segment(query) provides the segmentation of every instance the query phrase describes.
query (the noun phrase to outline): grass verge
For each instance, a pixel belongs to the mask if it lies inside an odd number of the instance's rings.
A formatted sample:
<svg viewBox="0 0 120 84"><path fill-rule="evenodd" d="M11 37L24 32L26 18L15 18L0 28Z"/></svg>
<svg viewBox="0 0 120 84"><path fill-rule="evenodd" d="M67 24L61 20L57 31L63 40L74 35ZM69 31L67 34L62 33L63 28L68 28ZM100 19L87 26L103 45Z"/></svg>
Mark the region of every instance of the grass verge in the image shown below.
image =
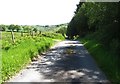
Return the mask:
<svg viewBox="0 0 120 84"><path fill-rule="evenodd" d="M34 58L39 54L40 54L50 48L55 42L53 39L59 39L63 40L64 37L62 35L58 35L50 37L51 34L47 35L48 36L43 36L43 35L31 37L32 36L26 36L22 37L18 36L20 34L18 32L16 36L15 34L16 38L15 44L11 43L11 39L6 37L10 35L9 32L5 32L5 34L3 31L3 38L7 39L6 40L2 39L2 51L1 49L2 53L2 71L1 69L2 77L2 82L3 82L9 79L14 75L17 73L30 62Z"/></svg>
<svg viewBox="0 0 120 84"><path fill-rule="evenodd" d="M118 64L119 64L118 60L119 59L115 57L118 57L113 55L115 54L113 54L107 49L97 41L92 39L84 38L80 39L79 39L84 45L87 49L89 52L93 57L96 61L98 65L106 75L110 81L116 84L117 81L117 84L120 80L120 68Z"/></svg>
<svg viewBox="0 0 120 84"><path fill-rule="evenodd" d="M12 46L8 49L6 50L2 50L2 79L3 81L8 79L13 75L19 71L21 69L28 63L36 56L42 52L46 50L51 46L53 42L52 39L48 38L40 37L42 38L37 39L39 38L27 38L23 40L19 44Z"/></svg>

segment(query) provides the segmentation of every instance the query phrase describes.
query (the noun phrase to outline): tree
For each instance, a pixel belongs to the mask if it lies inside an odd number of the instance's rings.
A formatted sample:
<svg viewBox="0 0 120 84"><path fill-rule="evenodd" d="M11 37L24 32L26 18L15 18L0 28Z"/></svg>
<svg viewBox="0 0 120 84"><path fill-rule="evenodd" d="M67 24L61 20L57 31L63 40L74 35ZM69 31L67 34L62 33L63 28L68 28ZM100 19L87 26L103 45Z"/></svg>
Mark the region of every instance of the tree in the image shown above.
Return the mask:
<svg viewBox="0 0 120 84"><path fill-rule="evenodd" d="M38 29L37 28L33 28L33 31L35 31L36 36L37 34Z"/></svg>
<svg viewBox="0 0 120 84"><path fill-rule="evenodd" d="M120 32L119 34L120 29L119 26L120 28L119 22L120 24L120 9L119 11L120 7L120 2L108 3L109 2L104 3L96 2L98 3L92 2L90 3L84 3L77 5L77 8L74 16L68 25L67 31L67 35L70 37L72 37L76 35L83 36L84 36L90 33L94 34L94 39L98 40L101 44L108 48L109 48L113 49L114 46L115 48L111 51L114 51L120 55L119 51L120 47Z"/></svg>
<svg viewBox="0 0 120 84"><path fill-rule="evenodd" d="M15 30L15 26L16 25L13 24L9 25L8 29L11 31L14 31Z"/></svg>
<svg viewBox="0 0 120 84"><path fill-rule="evenodd" d="M7 25L2 25L4 24L0 25L0 30L5 31L7 30Z"/></svg>
<svg viewBox="0 0 120 84"><path fill-rule="evenodd" d="M77 4L77 8L75 12L73 13L77 14L80 8L84 2L79 2L79 4Z"/></svg>
<svg viewBox="0 0 120 84"><path fill-rule="evenodd" d="M60 33L64 36L65 36L67 29L66 27L62 27L57 31L56 32L56 33Z"/></svg>
<svg viewBox="0 0 120 84"><path fill-rule="evenodd" d="M86 15L85 14L86 12L84 8L85 5L83 4L79 10L77 8L77 12L74 16L69 24L67 29L67 33L68 37L72 38L74 36L78 35L82 37L85 36L88 31L88 19Z"/></svg>
<svg viewBox="0 0 120 84"><path fill-rule="evenodd" d="M73 36L75 36L79 33L78 32L76 28L77 25L76 24L75 18L74 16L69 24L68 23L67 32L66 34L70 40L71 38L72 40Z"/></svg>
<svg viewBox="0 0 120 84"><path fill-rule="evenodd" d="M36 28L35 28L32 30L36 32L34 33L37 33L38 29Z"/></svg>
<svg viewBox="0 0 120 84"><path fill-rule="evenodd" d="M18 32L22 29L20 25L16 25L15 28L17 31Z"/></svg>

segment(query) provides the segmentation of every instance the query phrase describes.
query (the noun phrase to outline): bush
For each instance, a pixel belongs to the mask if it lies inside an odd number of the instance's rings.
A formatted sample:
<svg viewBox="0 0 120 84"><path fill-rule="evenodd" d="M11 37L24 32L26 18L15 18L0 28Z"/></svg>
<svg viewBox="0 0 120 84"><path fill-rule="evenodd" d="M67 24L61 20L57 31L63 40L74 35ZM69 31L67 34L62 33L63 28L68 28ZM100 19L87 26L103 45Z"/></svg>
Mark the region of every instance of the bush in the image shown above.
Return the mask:
<svg viewBox="0 0 120 84"><path fill-rule="evenodd" d="M119 50L120 46L119 48L120 44L119 46L119 40L115 39L114 39L110 42L111 46L110 46L111 48L109 49L107 48L102 44L96 40L89 36L85 37L87 38L83 38L80 40L85 46L89 52L94 58L101 69L105 72L106 76L111 80L109 81L116 82L115 84L120 81L120 69L119 65L120 65L119 57L118 53L120 49Z"/></svg>
<svg viewBox="0 0 120 84"><path fill-rule="evenodd" d="M120 41L118 39L114 39L110 42L110 46L111 52L115 55L120 55L119 52L120 54L119 49L120 51Z"/></svg>

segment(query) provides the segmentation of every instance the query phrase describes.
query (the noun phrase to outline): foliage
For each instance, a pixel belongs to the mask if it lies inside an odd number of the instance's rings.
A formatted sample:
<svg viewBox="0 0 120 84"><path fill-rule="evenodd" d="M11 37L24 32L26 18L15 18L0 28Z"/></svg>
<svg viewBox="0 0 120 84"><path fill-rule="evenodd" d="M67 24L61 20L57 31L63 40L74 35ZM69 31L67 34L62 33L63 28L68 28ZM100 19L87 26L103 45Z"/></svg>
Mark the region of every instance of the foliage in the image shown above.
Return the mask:
<svg viewBox="0 0 120 84"><path fill-rule="evenodd" d="M37 32L39 30L36 28L34 28L33 31Z"/></svg>
<svg viewBox="0 0 120 84"><path fill-rule="evenodd" d="M15 30L15 26L16 25L12 24L7 28L10 30L14 31Z"/></svg>
<svg viewBox="0 0 120 84"><path fill-rule="evenodd" d="M120 2L92 2L86 3L80 2L77 6L77 8L74 16L68 25L67 32L68 37L71 38L75 36L79 35L79 37L83 37L87 36L87 39L91 40L95 40L103 46L100 50L106 48L105 52L106 51L109 51L110 53L109 55L109 53L105 55L101 54L105 51L102 51L102 53L99 52L99 49L97 49L94 51L93 52L93 56L98 56L97 59L98 63L103 64L103 68L105 68L109 69L111 64L111 66L118 66L116 65L120 64L119 60L120 58L120 51L119 53L120 47L120 32L119 34L120 28L120 10ZM112 73L111 74L110 76L108 73L109 78L111 76L111 80L114 81L115 79L119 79L120 77L119 75L116 75ZM91 47L94 45L94 41L90 42L88 46L89 47L93 48ZM119 73L116 69L115 71L114 69L115 73ZM117 62L114 62L110 63L110 61L114 61L113 60ZM91 54L92 53L92 49L90 49ZM111 72L107 70L107 72L109 73ZM103 58L107 58L110 60L105 59ZM105 64L103 63L107 63L106 67ZM93 42L93 44L90 44L92 42ZM110 64L108 64L109 62ZM114 76L115 78L113 78Z"/></svg>
<svg viewBox="0 0 120 84"><path fill-rule="evenodd" d="M64 38L62 35L62 34L55 33L51 32L53 33L45 32L47 33L43 33L42 36L48 37L54 39L59 39L63 40Z"/></svg>
<svg viewBox="0 0 120 84"><path fill-rule="evenodd" d="M35 58L37 58L37 55L43 52L44 51L46 51L54 42L53 38L54 39L64 39L64 38L61 34L57 34L51 33L53 34L47 33L46 33L43 35L39 35L32 37L33 36L28 36L27 33L24 33L24 35L22 38L21 35L19 32L16 32L14 33L16 41L13 45L12 42L12 41L10 37L11 37L11 33L9 32L2 32L2 81L8 80L10 77L14 75L18 72L31 61Z"/></svg>
<svg viewBox="0 0 120 84"><path fill-rule="evenodd" d="M77 35L81 36L84 36L88 31L88 22L87 24L88 19L85 14L86 10L85 12L84 6L86 5L82 5L82 7L81 8L73 18L69 24L67 30L67 34L70 38L74 38L72 37Z"/></svg>
<svg viewBox="0 0 120 84"><path fill-rule="evenodd" d="M0 30L5 31L6 31L8 26L6 25L2 25L4 24L0 25Z"/></svg>
<svg viewBox="0 0 120 84"><path fill-rule="evenodd" d="M120 6L118 2L110 3L106 2L100 3L96 2L98 3L90 2L92 3L82 3L82 6L80 2L78 6L78 7L76 11L77 11L75 15L69 24L67 30L67 34L70 38L71 37L78 35L81 37L82 37L90 33L95 33L93 38L99 41L105 46L109 49L113 50L117 55L119 56L120 54L118 50L120 49L120 44L119 46L120 40L120 35L119 31L120 31L119 25L120 21L119 19L120 15L119 14L119 10ZM114 51L112 45L114 44L113 40L118 42L117 43ZM113 43L110 43L111 42Z"/></svg>
<svg viewBox="0 0 120 84"><path fill-rule="evenodd" d="M22 30L22 27L20 25L16 25L15 28L18 33L20 30Z"/></svg>
<svg viewBox="0 0 120 84"><path fill-rule="evenodd" d="M93 39L90 39L90 37L93 38L90 36L88 36L79 40L82 42L89 52L95 59L99 66L105 73L110 80L112 82L116 84L116 83L120 81L120 72L119 61L118 63L119 59L113 55L116 55L114 54L109 50L105 48L102 44L97 41ZM116 44L116 42L114 41L112 42L115 42L115 46Z"/></svg>
<svg viewBox="0 0 120 84"><path fill-rule="evenodd" d="M98 32L96 31L103 33L104 35L104 32L101 32L105 30L105 32L107 35L106 30L106 29L113 25L114 26L114 24L116 29L117 27L116 31L113 32L116 32L119 26L118 25L119 21L118 16L119 18L119 3L115 2L117 3L91 3L93 2L89 3L85 3L80 2L76 10L77 11L73 18L72 19L68 26L67 32L68 36L73 36L77 35L82 36L82 34L83 32L85 36L87 33L88 32ZM115 27L110 27L112 28L109 30L114 30L113 28ZM82 5L80 4L82 3Z"/></svg>
<svg viewBox="0 0 120 84"><path fill-rule="evenodd" d="M47 31L51 32L55 32L59 30L61 28L65 27L66 29L67 23L63 24L55 25L44 25L46 26L38 25L19 25L13 24L7 25L1 24L0 26L0 30L3 31L11 31L12 30L14 32L21 32L28 33L28 35L32 35L33 31L36 33L39 31L40 33L43 32L47 32Z"/></svg>
<svg viewBox="0 0 120 84"><path fill-rule="evenodd" d="M67 29L66 27L61 27L60 29L55 32L57 33L61 33L64 37L65 33L66 35Z"/></svg>

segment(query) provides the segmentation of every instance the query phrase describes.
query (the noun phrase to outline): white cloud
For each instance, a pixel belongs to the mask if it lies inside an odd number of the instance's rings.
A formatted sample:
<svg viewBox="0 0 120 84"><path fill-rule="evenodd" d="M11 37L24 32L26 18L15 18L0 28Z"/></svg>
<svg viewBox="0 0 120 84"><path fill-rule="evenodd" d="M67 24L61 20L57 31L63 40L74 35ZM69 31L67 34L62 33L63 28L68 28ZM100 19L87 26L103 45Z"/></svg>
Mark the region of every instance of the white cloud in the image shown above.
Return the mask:
<svg viewBox="0 0 120 84"><path fill-rule="evenodd" d="M73 15L76 8L76 4L80 3L79 2L79 0L0 0L0 24L38 24L42 25L49 24L49 25L52 24L56 24L68 22L70 21Z"/></svg>

